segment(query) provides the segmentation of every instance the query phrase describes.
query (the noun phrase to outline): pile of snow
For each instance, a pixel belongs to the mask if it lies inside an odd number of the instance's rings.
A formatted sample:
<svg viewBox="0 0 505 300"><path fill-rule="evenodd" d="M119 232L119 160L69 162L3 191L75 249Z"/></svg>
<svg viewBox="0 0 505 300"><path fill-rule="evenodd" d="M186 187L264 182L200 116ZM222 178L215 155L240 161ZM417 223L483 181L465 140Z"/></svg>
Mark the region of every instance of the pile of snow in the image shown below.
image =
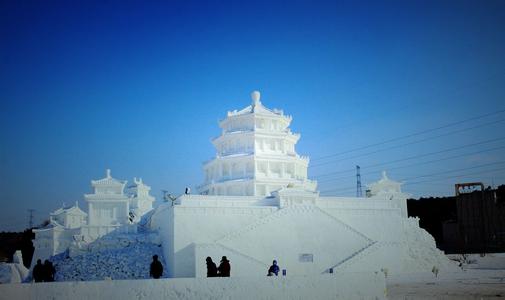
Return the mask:
<svg viewBox="0 0 505 300"><path fill-rule="evenodd" d="M107 299L120 299L124 300L137 299L255 299L385 299L385 280L382 274L377 275L370 272L364 273L331 274L302 277L293 276L281 277L241 277L219 278L184 278L162 279L132 280L113 280L82 282L62 282L0 285L0 294L2 299Z"/></svg>
<svg viewBox="0 0 505 300"><path fill-rule="evenodd" d="M166 265L163 259L162 248L156 233L141 233L137 234L112 234L99 239L88 245L82 249L80 255L70 256L66 253L60 254L51 258L56 270L55 281L77 281L102 280L106 278L115 279L142 279L149 278L149 268L152 261L152 256L157 254L165 269L164 275L166 275Z"/></svg>
<svg viewBox="0 0 505 300"><path fill-rule="evenodd" d="M17 250L13 257L13 263L0 263L0 283L4 284L7 283L20 283L29 275L29 270L23 265L23 261L21 251Z"/></svg>
<svg viewBox="0 0 505 300"><path fill-rule="evenodd" d="M4 284L7 283L21 283L28 276L29 272L29 270L21 264L17 263L0 263L0 283Z"/></svg>

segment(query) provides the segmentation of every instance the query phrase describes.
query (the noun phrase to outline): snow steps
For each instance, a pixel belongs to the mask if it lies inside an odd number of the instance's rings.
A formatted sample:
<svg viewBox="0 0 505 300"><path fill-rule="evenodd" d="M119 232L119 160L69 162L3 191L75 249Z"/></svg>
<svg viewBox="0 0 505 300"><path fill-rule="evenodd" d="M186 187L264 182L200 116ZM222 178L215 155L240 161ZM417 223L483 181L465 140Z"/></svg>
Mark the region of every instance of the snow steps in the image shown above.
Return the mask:
<svg viewBox="0 0 505 300"><path fill-rule="evenodd" d="M332 215L317 207L317 210L323 214L329 217L335 221L339 223L351 231L365 239L366 241L370 243L374 243L374 241L370 238L364 234L353 227L344 222L338 218Z"/></svg>
<svg viewBox="0 0 505 300"><path fill-rule="evenodd" d="M243 227L236 231L226 234L220 238L214 241L216 243L220 243L224 242L229 241L244 234L254 230L258 227L265 224L269 223L274 220L289 213L289 208L282 208L269 215L268 215L257 220L250 224Z"/></svg>
<svg viewBox="0 0 505 300"><path fill-rule="evenodd" d="M381 247L382 244L376 241L371 242L371 243L350 255L350 256L346 258L330 268L340 271L344 270L353 264L372 253ZM326 270L321 273L326 273L329 271L327 270Z"/></svg>

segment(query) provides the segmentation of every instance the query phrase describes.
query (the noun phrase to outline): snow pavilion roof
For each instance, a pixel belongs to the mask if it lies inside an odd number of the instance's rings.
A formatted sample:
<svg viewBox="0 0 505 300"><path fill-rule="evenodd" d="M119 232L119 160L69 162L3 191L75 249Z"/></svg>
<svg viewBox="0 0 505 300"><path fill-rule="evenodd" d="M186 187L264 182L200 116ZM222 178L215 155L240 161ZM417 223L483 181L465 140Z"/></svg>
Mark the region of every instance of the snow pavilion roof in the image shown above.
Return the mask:
<svg viewBox="0 0 505 300"><path fill-rule="evenodd" d="M401 187L402 183L398 182L392 180L387 177L386 171L382 171L382 178L378 181L369 185L368 186L368 187L373 195L375 195L381 192L396 192L400 193L401 191Z"/></svg>
<svg viewBox="0 0 505 300"><path fill-rule="evenodd" d="M112 170L108 169L106 171L106 177L98 180L91 180L92 187L93 186L124 186L126 183L126 181L121 181L111 177L111 171Z"/></svg>
<svg viewBox="0 0 505 300"><path fill-rule="evenodd" d="M65 213L79 214L85 216L88 215L78 207L77 202L76 203L74 206L68 207L62 207L58 209L51 213L50 214L51 216L55 216Z"/></svg>
<svg viewBox="0 0 505 300"><path fill-rule="evenodd" d="M228 111L227 117L235 116L244 115L255 113L265 115L269 115L277 117L280 116L284 116L283 110L275 109L270 109L263 106L260 100L261 95L259 91L255 91L251 93L252 100L252 104L238 111L236 110L232 111ZM290 118L288 115L284 117Z"/></svg>
<svg viewBox="0 0 505 300"><path fill-rule="evenodd" d="M56 221L54 220L50 220L50 222L45 226L41 228L37 228L32 230L35 232L40 232L49 230L53 229L62 230L64 229L64 226L60 224Z"/></svg>

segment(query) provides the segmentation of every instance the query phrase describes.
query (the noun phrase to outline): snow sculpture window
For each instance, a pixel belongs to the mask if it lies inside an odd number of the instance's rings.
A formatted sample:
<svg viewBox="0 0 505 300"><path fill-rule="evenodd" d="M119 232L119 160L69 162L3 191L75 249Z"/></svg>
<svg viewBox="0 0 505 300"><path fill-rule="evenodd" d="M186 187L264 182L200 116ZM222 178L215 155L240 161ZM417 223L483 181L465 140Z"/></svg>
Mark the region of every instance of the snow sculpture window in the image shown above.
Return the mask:
<svg viewBox="0 0 505 300"><path fill-rule="evenodd" d="M312 263L313 261L313 254L305 253L304 254L300 254L299 257L299 262L308 262Z"/></svg>

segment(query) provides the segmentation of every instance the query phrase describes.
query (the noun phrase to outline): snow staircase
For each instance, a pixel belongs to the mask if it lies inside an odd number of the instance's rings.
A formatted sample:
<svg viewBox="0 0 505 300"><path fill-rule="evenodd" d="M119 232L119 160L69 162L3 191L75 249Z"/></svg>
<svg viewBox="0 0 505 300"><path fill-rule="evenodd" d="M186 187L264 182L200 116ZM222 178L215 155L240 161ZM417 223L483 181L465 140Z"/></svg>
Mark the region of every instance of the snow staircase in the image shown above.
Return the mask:
<svg viewBox="0 0 505 300"><path fill-rule="evenodd" d="M266 224L280 217L293 212L318 212L328 217L334 221L338 223L350 231L356 234L364 239L369 243L371 243L374 241L368 237L364 234L349 225L336 217L328 213L316 206L290 206L292 207L281 208L275 212L271 214L261 218L246 226L236 231L228 233L221 237L215 240L215 243L224 243L242 235L246 233L254 230L258 227Z"/></svg>
<svg viewBox="0 0 505 300"><path fill-rule="evenodd" d="M318 211L332 219L346 228L351 231L365 239L369 244L367 247L371 245L371 244L375 242L370 238L364 234L353 227L344 222L338 218L326 212L318 207L316 207Z"/></svg>
<svg viewBox="0 0 505 300"><path fill-rule="evenodd" d="M329 268L323 271L322 273L328 273L330 268L331 269L341 271L346 269L351 265L361 260L362 258L367 256L375 251L381 247L381 243L377 242L378 241L374 241L372 242L366 246L355 252L348 257Z"/></svg>
<svg viewBox="0 0 505 300"><path fill-rule="evenodd" d="M289 213L291 208L281 208L273 213L259 219L235 231L228 233L221 237L213 241L218 244L222 244L228 241L230 241L237 237L239 237L244 234L253 231L258 227L262 225L266 224L276 219Z"/></svg>

